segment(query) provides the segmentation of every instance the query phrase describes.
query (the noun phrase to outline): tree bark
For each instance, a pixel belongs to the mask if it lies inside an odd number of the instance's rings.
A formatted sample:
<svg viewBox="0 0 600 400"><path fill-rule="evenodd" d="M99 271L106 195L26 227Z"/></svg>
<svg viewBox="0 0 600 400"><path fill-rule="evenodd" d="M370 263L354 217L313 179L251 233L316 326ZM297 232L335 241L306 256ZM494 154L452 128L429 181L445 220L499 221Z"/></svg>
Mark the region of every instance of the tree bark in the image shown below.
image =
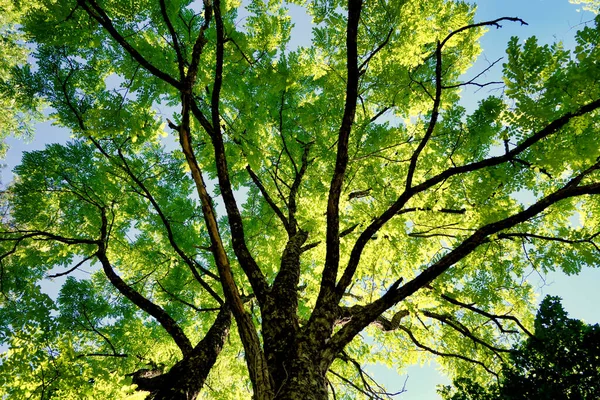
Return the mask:
<svg viewBox="0 0 600 400"><path fill-rule="evenodd" d="M289 362L289 373L286 369L287 378L278 389L276 395L276 400L327 400L328 396L326 378L326 372L315 358L315 352L306 348L307 346L299 345L296 357Z"/></svg>
<svg viewBox="0 0 600 400"><path fill-rule="evenodd" d="M133 383L138 385L138 390L151 392L146 399L151 400L195 400L202 389L209 373L213 367L229 333L231 322L231 312L228 305L223 305L215 321L204 338L195 346L191 354L174 365L167 373L157 370L149 370L145 369L139 370L132 374L133 378Z"/></svg>

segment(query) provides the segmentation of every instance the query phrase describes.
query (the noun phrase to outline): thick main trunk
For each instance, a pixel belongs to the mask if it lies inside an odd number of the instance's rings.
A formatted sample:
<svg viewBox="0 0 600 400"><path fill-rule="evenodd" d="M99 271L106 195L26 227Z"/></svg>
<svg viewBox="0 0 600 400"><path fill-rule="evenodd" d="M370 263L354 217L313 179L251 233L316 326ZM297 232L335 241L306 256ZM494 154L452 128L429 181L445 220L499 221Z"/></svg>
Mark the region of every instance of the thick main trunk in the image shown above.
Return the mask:
<svg viewBox="0 0 600 400"><path fill-rule="evenodd" d="M326 371L322 371L320 365L307 354L300 353L297 359L289 361L289 371L286 371L287 378L278 389L276 400L328 400L326 377Z"/></svg>

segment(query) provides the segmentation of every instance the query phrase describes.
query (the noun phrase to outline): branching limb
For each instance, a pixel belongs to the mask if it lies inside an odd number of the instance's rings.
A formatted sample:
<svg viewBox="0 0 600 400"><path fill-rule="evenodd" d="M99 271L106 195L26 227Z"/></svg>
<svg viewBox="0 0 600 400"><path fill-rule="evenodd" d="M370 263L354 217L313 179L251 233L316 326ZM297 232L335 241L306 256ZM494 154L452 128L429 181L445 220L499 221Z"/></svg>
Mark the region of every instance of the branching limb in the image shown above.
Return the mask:
<svg viewBox="0 0 600 400"><path fill-rule="evenodd" d="M200 117L200 122L203 127L207 125L214 149L219 186L223 197L231 231L233 249L240 264L248 278L259 303L263 301L269 288L264 275L247 248L242 221L233 192L230 180L220 122L220 94L223 77L224 30L219 1L217 0L211 7L214 18L217 35L216 48L216 62L211 101L211 120L210 124L196 106L191 96L191 86L186 89L189 93L182 93L183 110L182 115L182 126L178 128L180 135L180 141L197 187L200 192L205 191L205 187L192 145L192 139L189 130L189 108L192 107L192 111L196 117ZM222 265L228 265L222 244L213 210L205 218L211 219L209 230L212 234L213 248L221 253ZM195 79L195 67L197 70L197 59L194 55L188 74L187 83L192 85ZM200 198L203 204L203 211L207 208L212 208L208 194L201 194ZM200 52L204 42L199 38L194 48L194 54ZM232 306L235 314L236 304L243 308L239 298ZM205 8L211 3L205 2Z"/></svg>
<svg viewBox="0 0 600 400"><path fill-rule="evenodd" d="M204 126L207 121L196 105L192 95L200 54L205 43L204 30L208 28L209 16L214 14L216 33L216 62L211 101L211 126L206 126L214 147L216 168L220 187L228 217L234 252L251 285L259 303L264 303L269 288L265 277L247 248L244 235L242 220L232 191L221 130L219 106L223 75L224 46L225 42L223 21L221 16L220 1L216 0L212 3L208 0L204 0L204 6L207 17L195 44L191 63L186 80L186 85L182 92L182 124L178 127L180 143L193 177L201 201L204 216L211 242L211 249L217 265L221 282L226 298L234 314L245 353L246 362L257 400L267 400L273 397L273 385L255 326L251 318L245 309L238 289L233 277L229 260L223 245L211 199L207 192L200 168L195 156L190 129L190 108L194 115L201 118L200 123Z"/></svg>
<svg viewBox="0 0 600 400"><path fill-rule="evenodd" d="M20 242L26 239L38 239L51 240L70 245L84 244L91 245L96 245L100 242L98 240L83 238L75 238L59 235L44 231L34 230L15 230L13 231L1 231L0 234L4 236L0 237L0 242Z"/></svg>
<svg viewBox="0 0 600 400"><path fill-rule="evenodd" d="M159 216L167 233L168 240L171 246L188 267L194 277L205 290L221 305L224 303L220 296L212 288L200 275L195 267L196 263L181 249L175 239L171 225L171 223L154 197L143 181L136 175L130 166L120 147L117 151L120 161L119 166L142 191L144 196L150 203ZM90 138L96 147L112 162L112 157L106 153L97 140Z"/></svg>
<svg viewBox="0 0 600 400"><path fill-rule="evenodd" d="M501 332L506 333L513 333L516 331L510 331L505 329L499 320L509 320L515 323L524 332L530 337L533 337L533 335L516 317L509 315L498 315L487 312L476 307L472 304L468 304L460 301L450 296L441 293L440 297L445 300L453 304L469 310L488 318L495 323Z"/></svg>
<svg viewBox="0 0 600 400"><path fill-rule="evenodd" d="M122 278L115 272L106 254L108 237L108 222L104 208L102 214L101 241L98 245L98 250L95 254L101 263L105 274L113 286L123 295L131 301L138 307L149 314L156 319L172 338L178 346L184 356L190 354L193 348L189 339L177 323L166 311L143 296L138 292L124 282Z"/></svg>
<svg viewBox="0 0 600 400"><path fill-rule="evenodd" d="M405 392L405 385L400 391L393 393L388 391L363 369L359 362L354 359L344 352L338 357L342 360L346 362L350 362L356 370L360 378L364 388L364 392L365 390L370 399L374 399L381 400L389 399L402 393Z"/></svg>
<svg viewBox="0 0 600 400"><path fill-rule="evenodd" d="M166 373L158 368L138 370L128 375L132 376L132 382L138 385L138 390L151 392L150 397L157 399L173 399L182 398L182 392L185 393L185 398L196 398L205 384L207 376L212 369L224 345L229 333L231 322L231 311L226 303L220 311L211 327L202 340L196 345L191 353L178 362Z"/></svg>
<svg viewBox="0 0 600 400"><path fill-rule="evenodd" d="M600 107L600 98L587 104L572 112L566 113L527 138L522 143L503 155L456 167L452 167L429 179L403 192L392 206L391 206L378 217L373 220L361 234L353 247L347 267L336 288L336 293L339 300L350 283L358 266L362 252L372 236L391 219L402 211L404 206L415 194L423 192L451 177L495 166L509 161L543 139L556 133L575 118L592 112ZM563 194L567 192L558 191Z"/></svg>
<svg viewBox="0 0 600 400"><path fill-rule="evenodd" d="M249 165L246 168L246 169L255 185L257 186L265 200L278 217L284 226L284 227L289 234L291 228L287 219L281 210L273 200L262 183L260 179L254 172Z"/></svg>
<svg viewBox="0 0 600 400"><path fill-rule="evenodd" d="M221 309L221 307L200 308L182 299L166 289L158 280L156 282L162 291L166 293L174 300L191 308L197 312L206 312L217 311Z"/></svg>
<svg viewBox="0 0 600 400"><path fill-rule="evenodd" d="M316 303L315 310L312 314L309 323L310 328L321 331L318 336L326 337L334 321L330 320L331 316L321 315L321 311L327 314L326 310L336 306L337 302L332 302L332 296L335 290L335 283L339 267L340 249L339 226L339 206L341 193L348 162L348 144L355 117L358 95L358 87L360 74L358 64L358 48L357 41L360 16L363 4L361 0L349 0L348 5L348 18L346 39L347 67L347 79L344 111L338 135L337 143L336 162L329 190L327 207L326 248L325 266L322 275L319 294Z"/></svg>
<svg viewBox="0 0 600 400"><path fill-rule="evenodd" d="M422 311L423 315L441 322L447 325L464 336L468 338L475 343L487 348L491 351L501 360L504 359L498 354L502 352L507 353L511 351L510 349L505 349L496 347L491 345L480 338L476 336L466 327L459 322L454 320L452 316L448 315L444 315L436 313L429 311Z"/></svg>
<svg viewBox="0 0 600 400"><path fill-rule="evenodd" d="M400 324L399 328L407 334L411 340L417 347L430 353L442 357L449 357L461 359L461 360L478 365L484 369L484 370L498 378L498 374L485 365L484 363L478 360L472 359L461 354L449 353L444 352L436 350L430 347L425 345L418 340L410 329Z"/></svg>
<svg viewBox="0 0 600 400"><path fill-rule="evenodd" d="M59 273L46 275L48 276L45 277L51 279L67 275L79 268L82 265L91 259L95 257L95 255L90 255L79 262L74 266L66 271Z"/></svg>
<svg viewBox="0 0 600 400"><path fill-rule="evenodd" d="M476 80L487 72L492 68L500 61L502 60L502 56L493 62L480 72L474 77L468 81L457 84L445 86L447 85L442 85L442 89L449 89L456 88L469 85L475 85L473 86L483 87L495 84L502 84L505 82L497 81L487 82L483 84L477 83Z"/></svg>
<svg viewBox="0 0 600 400"><path fill-rule="evenodd" d="M110 18L98 3L94 0L78 0L78 5L82 7L85 11L101 25L125 51L141 65L152 74L176 88L181 89L181 83L177 80L151 63L120 34L115 27Z"/></svg>
<svg viewBox="0 0 600 400"><path fill-rule="evenodd" d="M343 382L347 384L359 392L366 396L370 398L372 398L368 392L355 384L351 381L340 374L330 369L328 372L329 373L335 376Z"/></svg>
<svg viewBox="0 0 600 400"><path fill-rule="evenodd" d="M547 241L552 241L559 242L567 244L589 244L593 246L596 250L600 252L600 247L593 240L600 235L600 231L586 238L582 239L568 239L560 237L547 236L529 233L506 233L498 234L497 238L504 239L518 238L531 239L535 239Z"/></svg>
<svg viewBox="0 0 600 400"><path fill-rule="evenodd" d="M398 287L399 283L393 285L382 297L370 304L363 307L361 312L353 316L352 320L349 322L334 335L328 344L332 355L337 354L357 334L386 310L430 283L449 268L472 253L479 246L487 241L490 236L511 228L538 215L551 206L562 200L573 197L585 195L600 194L600 182L578 186L585 176L600 168L600 162L595 164L574 178L562 188L538 201L530 207L507 218L491 223L479 228L468 238L459 245L402 287Z"/></svg>
<svg viewBox="0 0 600 400"><path fill-rule="evenodd" d="M497 28L501 28L500 22L506 21L515 22L519 22L523 25L529 25L525 21L520 18L514 17L503 17L493 20L485 21L473 24L469 24L454 31L447 35L445 39L441 41L441 46L443 46L454 36L462 32L467 30L485 26L494 26Z"/></svg>

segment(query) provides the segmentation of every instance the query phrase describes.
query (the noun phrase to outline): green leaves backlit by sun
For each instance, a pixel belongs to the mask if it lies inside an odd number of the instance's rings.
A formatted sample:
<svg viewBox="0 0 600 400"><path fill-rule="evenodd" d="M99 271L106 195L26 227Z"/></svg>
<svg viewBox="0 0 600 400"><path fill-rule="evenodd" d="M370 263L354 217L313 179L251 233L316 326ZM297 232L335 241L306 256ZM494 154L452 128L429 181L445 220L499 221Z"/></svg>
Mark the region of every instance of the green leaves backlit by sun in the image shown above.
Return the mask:
<svg viewBox="0 0 600 400"><path fill-rule="evenodd" d="M72 132L72 141L25 154L14 181L2 193L0 340L9 346L0 363L0 395L18 398L148 398L157 399L236 398L276 399L390 398L364 371L366 364L385 363L401 372L408 366L435 357L446 373L483 382L501 370L512 344L532 329L533 292L526 278L530 272L560 269L570 274L597 263L600 207L598 111L600 104L599 28L591 22L577 32L575 49L512 38L508 44L500 91L481 100L472 111L460 105L465 86L491 86L479 76L466 82L463 77L480 52L478 41L488 27L526 22L512 16L474 22L474 8L465 2L400 0L364 2L317 1L300 4L313 19L311 46L297 47L292 36L293 19L283 2L177 1L43 0L24 8L13 7L4 24L28 41L3 42L15 55L0 67L2 85L20 89L9 94L23 117L44 102L54 123ZM57 296L47 290L48 281L61 289ZM24 49L32 51L27 65Z"/></svg>

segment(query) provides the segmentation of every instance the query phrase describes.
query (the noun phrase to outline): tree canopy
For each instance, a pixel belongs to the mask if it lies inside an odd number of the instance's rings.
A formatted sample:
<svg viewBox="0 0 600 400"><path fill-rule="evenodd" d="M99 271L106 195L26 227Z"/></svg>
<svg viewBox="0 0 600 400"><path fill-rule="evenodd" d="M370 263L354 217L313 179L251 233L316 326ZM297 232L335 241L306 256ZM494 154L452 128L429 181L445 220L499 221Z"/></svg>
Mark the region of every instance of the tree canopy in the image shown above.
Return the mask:
<svg viewBox="0 0 600 400"><path fill-rule="evenodd" d="M460 1L427 0L348 1L320 0L299 3L313 19L311 46L291 46L292 19L284 2L220 0L187 1L39 0L26 5L10 1L6 24L17 34L8 43L19 56L0 66L0 80L19 107L1 117L15 122L47 104L51 121L71 132L72 141L25 154L12 183L3 191L0 242L0 341L10 348L0 358L0 396L14 398L53 398L250 399L391 398L367 373L364 365L381 362L399 369L433 356L449 374L485 380L498 374L521 335L531 335L533 323L533 290L524 275L532 269L542 272L560 269L571 275L598 261L600 228L600 34L597 21L580 26L574 49L513 38L508 42L500 89L470 110L461 105L461 90L468 86L491 87L480 72L465 80L464 75L480 52L478 41L487 28L527 23L515 16L475 22L473 5ZM54 299L40 285L48 279L64 282Z"/></svg>

